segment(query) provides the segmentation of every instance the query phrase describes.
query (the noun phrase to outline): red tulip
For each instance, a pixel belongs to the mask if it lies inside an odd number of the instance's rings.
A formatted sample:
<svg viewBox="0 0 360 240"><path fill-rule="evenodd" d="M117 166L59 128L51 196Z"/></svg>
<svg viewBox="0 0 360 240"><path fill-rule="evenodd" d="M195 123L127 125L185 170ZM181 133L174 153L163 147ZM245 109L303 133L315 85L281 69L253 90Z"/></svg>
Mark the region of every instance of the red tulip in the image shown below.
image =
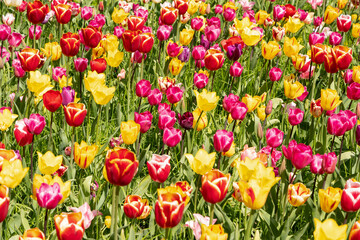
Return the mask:
<svg viewBox="0 0 360 240"><path fill-rule="evenodd" d="M337 73L339 69L337 64L336 61L335 54L334 56L333 51L330 46L326 46L325 54L325 58L324 65L326 72L331 73Z"/></svg>
<svg viewBox="0 0 360 240"><path fill-rule="evenodd" d="M15 122L14 135L17 142L19 146L25 146L31 144L33 140L33 134L30 132L23 119L22 119Z"/></svg>
<svg viewBox="0 0 360 240"><path fill-rule="evenodd" d="M59 4L55 6L54 7L55 15L58 23L63 24L67 24L71 19L72 13L71 6L66 4Z"/></svg>
<svg viewBox="0 0 360 240"><path fill-rule="evenodd" d="M84 45L88 47L93 48L97 47L102 37L102 33L96 28L92 26L87 26L89 27L83 28L81 29L82 37L83 35Z"/></svg>
<svg viewBox="0 0 360 240"><path fill-rule="evenodd" d="M72 103L67 104L67 106L63 106L65 118L68 125L73 127L77 127L81 125L86 117L87 111L84 104L80 103L76 103L72 102Z"/></svg>
<svg viewBox="0 0 360 240"><path fill-rule="evenodd" d="M140 218L147 210L148 208L150 211L151 207L149 207L148 202L146 199L142 199L140 196L136 195L128 195L125 199L124 203L124 207L123 207L125 215L130 218L132 219L136 218ZM145 218L147 216L145 216L141 218ZM149 211L148 211L149 213L151 212Z"/></svg>
<svg viewBox="0 0 360 240"><path fill-rule="evenodd" d="M27 72L34 71L42 67L45 61L43 54L41 54L39 50L35 49L27 48L25 48L18 52L18 57L20 61L22 69Z"/></svg>
<svg viewBox="0 0 360 240"><path fill-rule="evenodd" d="M337 26L339 31L342 32L347 32L349 31L351 27L351 23L352 19L350 15L340 15L337 19Z"/></svg>
<svg viewBox="0 0 360 240"><path fill-rule="evenodd" d="M341 200L341 206L344 211L349 212L355 212L359 210L360 208L360 183L358 182L354 179L350 179L346 181L345 187L342 193Z"/></svg>
<svg viewBox="0 0 360 240"><path fill-rule="evenodd" d="M294 6L290 4L286 4L285 7L285 18L287 18L291 17L296 13L296 9L295 6Z"/></svg>
<svg viewBox="0 0 360 240"><path fill-rule="evenodd" d="M317 64L321 64L325 61L325 57L326 49L325 45L323 45L318 43L314 45L311 45L311 58L312 62L316 63Z"/></svg>
<svg viewBox="0 0 360 240"><path fill-rule="evenodd" d="M160 11L160 16L161 22L167 25L171 25L175 22L178 17L178 13L179 13L178 9L176 9L172 7L162 7Z"/></svg>
<svg viewBox="0 0 360 240"><path fill-rule="evenodd" d="M128 30L133 31L142 30L143 27L146 21L145 18L141 17L133 16L131 16L127 18L128 28Z"/></svg>
<svg viewBox="0 0 360 240"><path fill-rule="evenodd" d="M150 176L153 181L161 183L165 182L169 175L171 166L170 165L170 156L166 155L161 155L153 154L151 160L147 162L147 166L149 173Z"/></svg>
<svg viewBox="0 0 360 240"><path fill-rule="evenodd" d="M205 66L208 70L213 71L217 70L222 67L222 66L224 62L224 55L220 50L212 49L208 49L206 53L204 58L205 64Z"/></svg>
<svg viewBox="0 0 360 240"><path fill-rule="evenodd" d="M56 215L54 218L54 222L56 230L58 240L80 240L83 238L84 232L84 217L83 217L81 212L76 212L78 213L73 212L75 213L61 213L60 215Z"/></svg>
<svg viewBox="0 0 360 240"><path fill-rule="evenodd" d="M50 112L54 112L61 106L62 102L62 96L60 92L59 91L49 90L43 96L43 101L44 105Z"/></svg>
<svg viewBox="0 0 360 240"><path fill-rule="evenodd" d="M71 57L75 56L79 52L80 42L80 38L78 34L77 33L73 33L69 32L64 34L63 35L60 40L60 44L62 51L62 53L66 56Z"/></svg>
<svg viewBox="0 0 360 240"><path fill-rule="evenodd" d="M147 53L150 52L153 46L154 42L154 38L153 34L149 33L142 33L137 36L140 38L139 52L143 53Z"/></svg>
<svg viewBox="0 0 360 240"><path fill-rule="evenodd" d="M177 8L179 12L180 15L184 15L187 12L188 8L188 1L186 0L174 0L174 4L175 8Z"/></svg>
<svg viewBox="0 0 360 240"><path fill-rule="evenodd" d="M142 32L140 31L134 31L126 30L122 35L121 37L123 42L123 45L126 51L129 52L134 52L138 50L140 46L141 41L139 36L138 35Z"/></svg>
<svg viewBox="0 0 360 240"><path fill-rule="evenodd" d="M107 63L105 59L103 58L99 58L97 59L91 60L90 63L90 67L92 71L96 71L99 74L105 72L105 71L107 67Z"/></svg>
<svg viewBox="0 0 360 240"><path fill-rule="evenodd" d="M29 2L27 5L27 17L30 22L34 24L39 24L43 22L47 13L49 12L49 8L47 4L44 4L40 1L37 0L33 2Z"/></svg>
<svg viewBox="0 0 360 240"><path fill-rule="evenodd" d="M349 237L349 240L356 240L360 239L360 220L356 221L351 229Z"/></svg>
<svg viewBox="0 0 360 240"><path fill-rule="evenodd" d="M352 49L348 47L339 45L337 46L335 46L332 50L332 55L334 56L337 67L339 70L343 70L347 69L350 65L352 61L353 57L352 56Z"/></svg>
<svg viewBox="0 0 360 240"><path fill-rule="evenodd" d="M10 200L9 195L9 188L4 185L0 185L0 223L4 221L7 216L8 212L9 204Z"/></svg>
<svg viewBox="0 0 360 240"><path fill-rule="evenodd" d="M225 197L227 193L230 182L230 174L225 174L221 172L221 171L217 169L213 169L202 176L201 180L202 184L200 191L205 201L214 204L221 202Z"/></svg>

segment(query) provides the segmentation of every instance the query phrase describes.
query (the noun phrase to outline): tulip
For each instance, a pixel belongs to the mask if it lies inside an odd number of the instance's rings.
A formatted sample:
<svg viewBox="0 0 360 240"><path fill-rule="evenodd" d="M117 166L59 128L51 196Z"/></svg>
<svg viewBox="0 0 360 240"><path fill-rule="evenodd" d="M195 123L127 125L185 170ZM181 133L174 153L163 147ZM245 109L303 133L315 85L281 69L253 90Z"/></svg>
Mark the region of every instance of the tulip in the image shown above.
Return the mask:
<svg viewBox="0 0 360 240"><path fill-rule="evenodd" d="M21 160L17 159L13 161L4 160L3 163L2 169L0 173L0 184L1 184L13 189L20 184L22 180L28 172L29 168L24 168L23 169Z"/></svg>
<svg viewBox="0 0 360 240"><path fill-rule="evenodd" d="M18 116L19 115L14 114L8 109L7 108L2 111L0 111L0 129L1 131L5 131L11 126L14 121Z"/></svg>
<svg viewBox="0 0 360 240"><path fill-rule="evenodd" d="M177 57L183 50L181 46L180 46L176 43L175 43L171 40L170 40L167 45L166 50L166 51L168 55L169 56L173 58L173 57Z"/></svg>
<svg viewBox="0 0 360 240"><path fill-rule="evenodd" d="M342 101L339 100L339 97L336 91L336 90L329 89L323 90L325 89L321 89L321 107L326 111L330 111L335 109Z"/></svg>
<svg viewBox="0 0 360 240"><path fill-rule="evenodd" d="M206 87L207 83L208 85L208 80L209 80L207 75L204 73L199 73L201 72L197 73L195 71L194 76L194 84L198 89L202 89L202 88Z"/></svg>
<svg viewBox="0 0 360 240"><path fill-rule="evenodd" d="M19 59L23 70L28 72L33 71L37 70L35 69L41 68L44 63L45 60L43 55L39 52L39 50L28 48L23 48L18 54L18 59Z"/></svg>
<svg viewBox="0 0 360 240"><path fill-rule="evenodd" d="M281 50L281 48L279 44L275 41L269 41L269 43L266 43L263 39L262 43L261 52L262 50L262 55L265 59L270 60L272 60Z"/></svg>
<svg viewBox="0 0 360 240"><path fill-rule="evenodd" d="M240 57L242 54L242 48L241 44L234 43L236 44L230 45L227 47L227 56L230 60L235 61L237 61Z"/></svg>
<svg viewBox="0 0 360 240"><path fill-rule="evenodd" d="M102 35L100 31L94 27L90 26L81 29L81 33L83 38L84 45L88 47L93 48L97 47L101 39Z"/></svg>
<svg viewBox="0 0 360 240"><path fill-rule="evenodd" d="M38 152L37 151L38 157L38 166L41 173L46 175L46 174L50 175L56 172L60 167L62 163L63 158L62 155L56 156L50 151L48 151L43 155L42 153Z"/></svg>
<svg viewBox="0 0 360 240"><path fill-rule="evenodd" d="M343 70L347 69L351 63L352 61L352 49L345 46L344 46L338 45L340 46L336 46L332 49L332 53L335 59L336 64L338 69Z"/></svg>
<svg viewBox="0 0 360 240"><path fill-rule="evenodd" d="M11 7L16 7L18 8L22 5L22 1L20 0L4 0L5 5Z"/></svg>
<svg viewBox="0 0 360 240"><path fill-rule="evenodd" d="M234 132L229 132L225 130L217 130L213 138L214 143L214 147L216 151L221 152L225 152L229 151L234 140L233 133Z"/></svg>
<svg viewBox="0 0 360 240"><path fill-rule="evenodd" d="M231 112L231 116L234 120L238 120L242 121L245 117L247 112L248 112L248 109L245 103L241 102L238 102L232 107Z"/></svg>
<svg viewBox="0 0 360 240"><path fill-rule="evenodd" d="M197 102L197 106L203 111L205 111L205 112L213 110L216 106L219 99L219 98L220 97L216 96L216 92L207 92L206 88L205 90L204 88L200 94L197 90L194 90Z"/></svg>
<svg viewBox="0 0 360 240"><path fill-rule="evenodd" d="M224 97L222 107L223 105L224 110L230 113L231 111L239 100L239 96L235 95L231 93L229 95Z"/></svg>
<svg viewBox="0 0 360 240"><path fill-rule="evenodd" d="M10 202L9 193L9 189L8 187L4 185L0 185L0 223L4 221L8 213L9 204Z"/></svg>
<svg viewBox="0 0 360 240"><path fill-rule="evenodd" d="M43 4L41 1L37 1L37 0L33 2L29 2L27 5L27 17L30 22L35 25L39 24L43 22L47 13L49 12L49 8L47 4Z"/></svg>
<svg viewBox="0 0 360 240"><path fill-rule="evenodd" d="M337 114L334 114L328 118L327 125L327 130L329 134L337 136L341 136L344 135L347 130L349 122L348 123L348 119L346 116Z"/></svg>
<svg viewBox="0 0 360 240"><path fill-rule="evenodd" d="M233 64L233 65L230 66L230 75L234 77L240 77L244 68L239 62L235 61Z"/></svg>
<svg viewBox="0 0 360 240"><path fill-rule="evenodd" d="M14 70L15 77L20 78L24 77L26 73L22 68L21 64L19 59L13 59L12 64L12 66Z"/></svg>
<svg viewBox="0 0 360 240"><path fill-rule="evenodd" d="M150 176L153 181L161 183L165 182L168 177L170 173L171 166L170 165L170 156L166 155L161 155L153 154L151 160L146 162L149 173Z"/></svg>
<svg viewBox="0 0 360 240"><path fill-rule="evenodd" d="M162 228L172 228L178 225L182 218L185 207L190 198L184 193L180 187L167 187L164 189L158 189L158 198L155 204L155 219L157 224Z"/></svg>
<svg viewBox="0 0 360 240"><path fill-rule="evenodd" d="M75 141L74 148L74 160L76 163L80 168L85 169L91 164L95 157L98 151L98 147L99 148L96 144L90 145L83 141L82 140L80 145L76 142Z"/></svg>
<svg viewBox="0 0 360 240"><path fill-rule="evenodd" d="M169 128L173 127L176 122L175 114L176 113L170 110L168 111L159 111L159 118L158 125L159 129L164 130L165 128Z"/></svg>
<svg viewBox="0 0 360 240"><path fill-rule="evenodd" d="M282 39L285 35L285 28L281 27L275 27L275 25L272 29L272 38L273 36L274 40L279 41L283 40Z"/></svg>
<svg viewBox="0 0 360 240"><path fill-rule="evenodd" d="M191 28L196 31L203 31L205 27L205 22L206 20L202 17L196 17L192 19L191 20Z"/></svg>
<svg viewBox="0 0 360 240"><path fill-rule="evenodd" d="M280 68L273 67L269 72L269 77L271 81L276 82L274 81L279 81L281 77L283 72L282 71Z"/></svg>
<svg viewBox="0 0 360 240"><path fill-rule="evenodd" d="M126 122L122 122L120 127L121 133L123 139L125 144L129 145L134 144L140 131L140 125L135 122L136 121L130 120Z"/></svg>
<svg viewBox="0 0 360 240"><path fill-rule="evenodd" d="M19 240L46 240L45 234L39 229L37 228L33 228L31 229L27 229L22 236L19 236Z"/></svg>
<svg viewBox="0 0 360 240"><path fill-rule="evenodd" d="M94 59L90 61L90 65L91 71L95 71L100 74L101 73L105 72L105 71L107 67L107 63L105 59L103 58L97 58L99 59Z"/></svg>
<svg viewBox="0 0 360 240"><path fill-rule="evenodd" d="M345 187L342 193L341 198L341 206L344 211L349 212L355 212L359 210L360 208L360 200L359 195L360 187L360 183L358 182L354 179L350 179L346 181Z"/></svg>
<svg viewBox="0 0 360 240"><path fill-rule="evenodd" d="M69 239L77 240L81 240L83 237L85 229L84 228L84 219L81 212L76 212L78 213L61 213L60 215L56 215L54 218L54 222L58 239L61 240L71 240Z"/></svg>
<svg viewBox="0 0 360 240"><path fill-rule="evenodd" d="M311 160L310 167L310 171L315 174L323 174L324 172L322 166L324 160L324 156L319 154L315 154L317 155L313 155L312 162Z"/></svg>
<svg viewBox="0 0 360 240"><path fill-rule="evenodd" d="M292 206L297 207L303 205L307 200L310 197L311 193L310 189L306 188L306 187L304 184L300 183L293 184L291 184L289 185L287 198L289 202Z"/></svg>
<svg viewBox="0 0 360 240"><path fill-rule="evenodd" d="M201 233L200 240L213 239L223 240L227 240L228 238L228 234L226 233L225 232L223 228L220 224L207 226L208 225L202 224L201 225Z"/></svg>
<svg viewBox="0 0 360 240"><path fill-rule="evenodd" d="M349 240L355 240L359 238L360 236L360 230L359 232L360 226L360 221L356 221L351 229L349 237Z"/></svg>
<svg viewBox="0 0 360 240"><path fill-rule="evenodd" d="M81 8L81 18L86 21L90 19L93 15L93 8L91 7L85 6Z"/></svg>
<svg viewBox="0 0 360 240"><path fill-rule="evenodd" d="M37 135L39 135L42 131L44 128L46 124L45 118L39 114L31 114L29 118L24 118L24 122L28 128L31 133Z"/></svg>
<svg viewBox="0 0 360 240"><path fill-rule="evenodd" d="M173 24L176 20L178 18L179 10L172 7L162 7L160 11L160 16L161 22L167 25L173 25Z"/></svg>
<svg viewBox="0 0 360 240"><path fill-rule="evenodd" d="M351 16L349 15L340 15L337 19L337 26L339 31L342 32L348 32L350 30L351 24Z"/></svg>
<svg viewBox="0 0 360 240"><path fill-rule="evenodd" d="M317 43L322 44L324 42L325 38L325 34L324 33L320 33L314 32L309 35L309 44L312 45L319 44Z"/></svg>
<svg viewBox="0 0 360 240"><path fill-rule="evenodd" d="M64 34L63 35L60 40L60 44L62 51L62 53L66 56L71 57L75 56L79 52L80 44L80 38L78 34L69 32Z"/></svg>
<svg viewBox="0 0 360 240"><path fill-rule="evenodd" d="M114 185L119 186L125 186L130 183L137 172L139 163L136 158L135 154L129 150L122 148L117 147L108 151L106 155L105 161L104 174L109 182Z"/></svg>
<svg viewBox="0 0 360 240"><path fill-rule="evenodd" d="M360 84L356 82L354 82L350 84L347 88L347 97L352 100L359 100L360 98Z"/></svg>
<svg viewBox="0 0 360 240"><path fill-rule="evenodd" d="M9 35L7 39L9 44L12 49L18 47L21 43L25 37L24 35L23 37L23 35L19 33L13 32L13 33Z"/></svg>
<svg viewBox="0 0 360 240"><path fill-rule="evenodd" d="M182 134L181 130L171 127L169 128L165 128L163 134L163 140L164 144L165 144L170 147L174 147L180 142L182 138Z"/></svg>
<svg viewBox="0 0 360 240"><path fill-rule="evenodd" d="M285 37L283 49L286 56L289 57L296 56L303 47L302 45L298 43L295 37L291 38Z"/></svg>
<svg viewBox="0 0 360 240"><path fill-rule="evenodd" d="M15 122L14 135L17 142L19 146L25 146L31 144L33 140L33 134L30 132L23 119Z"/></svg>
<svg viewBox="0 0 360 240"><path fill-rule="evenodd" d="M284 155L286 159L290 160L296 169L300 170L311 163L313 155L312 152L312 148L309 146L302 143L298 143L294 140L292 140L287 147L283 145L282 148Z"/></svg>
<svg viewBox="0 0 360 240"><path fill-rule="evenodd" d="M354 38L358 38L360 35L360 25L359 23L355 23L354 25L353 23L352 32L352 37Z"/></svg>
<svg viewBox="0 0 360 240"><path fill-rule="evenodd" d="M319 189L319 196L320 206L323 211L327 213L329 213L335 210L338 206L340 202L342 194L342 190L339 188L328 187L327 189Z"/></svg>
<svg viewBox="0 0 360 240"><path fill-rule="evenodd" d="M44 105L50 112L54 112L61 106L62 102L62 97L60 92L59 91L49 90L43 96L43 101Z"/></svg>
<svg viewBox="0 0 360 240"><path fill-rule="evenodd" d="M123 8L118 9L114 7L114 11L112 13L111 17L113 21L117 24L121 24L126 19L129 14L130 13L126 12ZM129 23L128 21L127 23ZM92 12L91 13L92 15Z"/></svg>
<svg viewBox="0 0 360 240"><path fill-rule="evenodd" d="M284 24L285 30L286 32L297 33L304 24L299 18L297 18L289 17L289 18L288 22Z"/></svg>
<svg viewBox="0 0 360 240"><path fill-rule="evenodd" d="M54 10L56 18L58 23L63 24L68 24L66 23L70 22L72 13L71 6L67 4L59 4L55 6L54 5Z"/></svg>
<svg viewBox="0 0 360 240"><path fill-rule="evenodd" d="M222 12L225 21L229 22L233 21L236 16L236 11L234 9L230 8L226 8L225 10L224 8L223 14Z"/></svg>
<svg viewBox="0 0 360 240"><path fill-rule="evenodd" d="M122 34L126 31L125 30L124 28L120 26L116 26L115 28L114 26L114 35L118 37L118 39L121 39L122 38Z"/></svg>
<svg viewBox="0 0 360 240"><path fill-rule="evenodd" d="M166 94L168 101L172 104L174 104L178 102L182 99L183 93L183 92L179 87L175 86L167 89Z"/></svg>
<svg viewBox="0 0 360 240"><path fill-rule="evenodd" d="M63 197L60 191L60 185L57 183L52 184L54 185L49 185L45 183L42 183L39 189L36 190L37 196L37 201L40 207L48 209L52 209L56 208L56 207Z"/></svg>
<svg viewBox="0 0 360 240"><path fill-rule="evenodd" d="M102 215L102 213L98 211L95 210L91 211L91 209L88 203L86 202L78 208L74 207L72 207L69 209L76 213L79 212L81 212L84 219L84 225L85 229L88 229L90 227L91 223L92 220L98 215Z"/></svg>
<svg viewBox="0 0 360 240"><path fill-rule="evenodd" d="M342 39L342 35L340 33L336 32L332 32L329 38L329 44L335 46L339 45L341 43Z"/></svg>
<svg viewBox="0 0 360 240"><path fill-rule="evenodd" d="M138 50L142 53L146 53L150 52L153 46L154 42L154 38L153 34L149 33L142 33L138 35L139 39L140 39L140 43L139 48Z"/></svg>
<svg viewBox="0 0 360 240"><path fill-rule="evenodd" d="M67 87L63 87L61 94L62 98L62 104L63 106L67 106L69 103L74 102L75 96L75 90L71 89L71 87L69 86Z"/></svg>
<svg viewBox="0 0 360 240"><path fill-rule="evenodd" d="M142 219L146 218L149 214L152 208L148 203L148 200L144 199L137 195L129 195L125 198L124 205L124 212L126 216L133 219L133 218Z"/></svg>
<svg viewBox="0 0 360 240"><path fill-rule="evenodd" d="M326 51L326 47L324 45L317 43L319 44L312 45L311 48L311 58L312 62L316 63L317 64L322 64L325 60Z"/></svg>
<svg viewBox="0 0 360 240"><path fill-rule="evenodd" d="M190 166L194 172L200 175L203 175L212 170L213 167L215 162L216 157L216 153L214 152L213 152L209 154L206 150L200 148L194 157L192 154L185 154L185 156L189 162Z"/></svg>
<svg viewBox="0 0 360 240"><path fill-rule="evenodd" d="M162 98L162 94L159 89L155 88L156 89L151 90L147 98L148 98L148 100L149 104L153 106L153 105L157 105L161 102Z"/></svg>
<svg viewBox="0 0 360 240"><path fill-rule="evenodd" d="M315 225L314 238L316 240L328 239L339 240L345 240L347 237L347 224L346 224L339 226L334 219L327 219L323 222L322 222L316 218L314 218Z"/></svg>
<svg viewBox="0 0 360 240"><path fill-rule="evenodd" d="M353 70L351 69L347 69L344 74L343 76L344 80L344 81L346 84L350 84L353 83L353 79L352 78L353 74Z"/></svg>
<svg viewBox="0 0 360 240"><path fill-rule="evenodd" d="M289 109L289 113L287 114L289 114L288 118L289 122L292 126L300 124L303 121L304 113L301 109L297 108L295 109Z"/></svg>
<svg viewBox="0 0 360 240"><path fill-rule="evenodd" d="M74 62L75 70L79 72L84 72L87 68L88 63L88 59L86 58L78 58L74 59Z"/></svg>
<svg viewBox="0 0 360 240"><path fill-rule="evenodd" d="M219 37L221 32L221 28L220 28L216 26L213 25L205 27L205 35L207 39L211 42L212 42L216 41Z"/></svg>
<svg viewBox="0 0 360 240"><path fill-rule="evenodd" d="M134 118L135 122L139 124L140 126L140 131L141 133L145 133L150 129L152 120L153 119L153 115L148 111L141 113L140 114L136 112L134 114Z"/></svg>
<svg viewBox="0 0 360 240"><path fill-rule="evenodd" d="M138 49L140 45L140 37L138 36L140 32L141 31L136 31L124 30L126 31L121 35L124 47L124 49L128 52L136 52Z"/></svg>
<svg viewBox="0 0 360 240"><path fill-rule="evenodd" d="M173 75L175 76L179 74L185 64L185 63L180 60L181 59L176 58L172 58L169 64L169 69L172 74Z"/></svg>
<svg viewBox="0 0 360 240"><path fill-rule="evenodd" d="M257 44L263 38L263 34L259 31L245 27L241 33L240 34L241 37L244 42L247 46L253 46Z"/></svg>
<svg viewBox="0 0 360 240"><path fill-rule="evenodd" d="M3 25L0 25L0 40L3 41L7 40L9 36L11 33L11 27L5 24L1 24Z"/></svg>
<svg viewBox="0 0 360 240"><path fill-rule="evenodd" d="M205 62L205 66L208 70L213 71L217 70L222 67L222 66L224 62L224 54L219 50L213 49L209 49L206 53L204 58Z"/></svg>
<svg viewBox="0 0 360 240"><path fill-rule="evenodd" d="M341 12L342 11L337 8L335 8L329 5L329 7L328 5L325 11L324 20L326 24L331 24L334 20L338 18L341 13Z"/></svg>
<svg viewBox="0 0 360 240"><path fill-rule="evenodd" d="M215 204L222 201L225 197L227 193L230 182L230 174L225 174L220 171L221 170L214 169L210 171L209 171L203 175L201 179L202 185L203 186L199 189L205 201L210 203Z"/></svg>
<svg viewBox="0 0 360 240"><path fill-rule="evenodd" d="M197 45L199 46L195 46L192 51L192 56L194 59L195 60L200 60L204 59L206 51L205 47L201 46L203 45Z"/></svg>
<svg viewBox="0 0 360 240"><path fill-rule="evenodd" d="M61 46L56 42L51 42L53 43L46 43L45 45L45 49L41 49L44 54L45 54L46 58L50 58L51 56L51 61L55 61L59 59L61 59L60 58L62 54Z"/></svg>
<svg viewBox="0 0 360 240"><path fill-rule="evenodd" d="M281 144L283 140L284 134L285 133L280 130L276 128L271 128L273 129L267 129L266 135L266 139L267 145L273 148L276 148L281 145Z"/></svg>
<svg viewBox="0 0 360 240"><path fill-rule="evenodd" d="M296 81L295 82L290 79L285 79L284 82L284 87L285 95L287 98L294 99L300 97L304 92L304 87L300 82Z"/></svg>
<svg viewBox="0 0 360 240"><path fill-rule="evenodd" d="M131 31L135 31L140 30L142 29L146 21L146 19L142 17L132 16L131 16L127 18L128 29Z"/></svg>
<svg viewBox="0 0 360 240"><path fill-rule="evenodd" d="M80 126L83 122L86 116L87 112L87 111L84 104L71 102L66 105L63 105L64 113L66 121L69 126L76 127ZM63 94L63 98L64 100L64 96Z"/></svg>
<svg viewBox="0 0 360 240"><path fill-rule="evenodd" d="M41 186L44 182L45 183L49 185L53 185L57 182L60 186L60 190L62 195L62 198L59 204L63 203L69 196L71 191L71 183L72 182L68 181L64 183L59 176L55 175L55 176L53 179L50 175L46 175L42 176L38 174L35 174L34 177L33 182L32 195L31 197L36 200L37 200L37 191Z"/></svg>
<svg viewBox="0 0 360 240"><path fill-rule="evenodd" d="M303 73L309 71L310 63L311 61L307 55L304 55L300 54L290 57L292 58L292 62L295 69L301 73Z"/></svg>
<svg viewBox="0 0 360 240"><path fill-rule="evenodd" d="M196 108L192 113L194 118L192 127L195 128L197 123L197 127L196 130L199 131L200 131L206 127L208 123L208 120L206 114L202 114L202 110L200 108Z"/></svg>
<svg viewBox="0 0 360 240"><path fill-rule="evenodd" d="M156 34L159 41L165 41L169 39L172 29L173 29L171 25L160 25L158 29Z"/></svg>

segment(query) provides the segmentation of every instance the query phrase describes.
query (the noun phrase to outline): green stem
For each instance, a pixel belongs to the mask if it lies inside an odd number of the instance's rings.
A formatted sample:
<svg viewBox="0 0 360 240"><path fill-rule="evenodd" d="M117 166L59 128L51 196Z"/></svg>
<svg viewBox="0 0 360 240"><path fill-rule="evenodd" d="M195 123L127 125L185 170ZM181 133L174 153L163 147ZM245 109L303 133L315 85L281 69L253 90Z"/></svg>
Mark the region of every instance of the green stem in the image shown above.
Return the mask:
<svg viewBox="0 0 360 240"><path fill-rule="evenodd" d="M194 208L194 213L196 213L197 207L198 197L198 193L201 177L201 175L198 175L197 178L196 184L195 189L196 187L195 191L195 195Z"/></svg>
<svg viewBox="0 0 360 240"><path fill-rule="evenodd" d="M97 123L96 136L96 143L98 143L98 139L100 134L99 133L101 127L100 126L100 121L102 109L102 105L99 106L98 115Z"/></svg>
<svg viewBox="0 0 360 240"><path fill-rule="evenodd" d="M34 26L33 41L33 49L37 48L36 47L36 23Z"/></svg>
<svg viewBox="0 0 360 240"><path fill-rule="evenodd" d="M53 112L51 112L50 124L49 127L50 127L49 132L49 137L48 148L51 152L52 150L52 130L53 116Z"/></svg>
<svg viewBox="0 0 360 240"><path fill-rule="evenodd" d="M250 215L245 233L245 240L251 240L251 232L255 221L257 217L257 212L255 210L251 210Z"/></svg>
<svg viewBox="0 0 360 240"><path fill-rule="evenodd" d="M46 239L47 226L48 218L48 209L45 210L45 214L44 227L43 232L44 234Z"/></svg>
<svg viewBox="0 0 360 240"><path fill-rule="evenodd" d="M119 198L120 186L117 186L113 185L113 202L111 215L112 217L111 231L111 235L112 235L114 240L117 240L118 238L117 230L118 226L117 218Z"/></svg>
<svg viewBox="0 0 360 240"><path fill-rule="evenodd" d="M211 204L210 207L210 220L209 225L212 225L214 214L214 212L215 204Z"/></svg>
<svg viewBox="0 0 360 240"><path fill-rule="evenodd" d="M73 167L74 157L74 151L75 135L75 127L73 127L72 137L71 150L70 160L71 176L73 180L75 176L74 175Z"/></svg>

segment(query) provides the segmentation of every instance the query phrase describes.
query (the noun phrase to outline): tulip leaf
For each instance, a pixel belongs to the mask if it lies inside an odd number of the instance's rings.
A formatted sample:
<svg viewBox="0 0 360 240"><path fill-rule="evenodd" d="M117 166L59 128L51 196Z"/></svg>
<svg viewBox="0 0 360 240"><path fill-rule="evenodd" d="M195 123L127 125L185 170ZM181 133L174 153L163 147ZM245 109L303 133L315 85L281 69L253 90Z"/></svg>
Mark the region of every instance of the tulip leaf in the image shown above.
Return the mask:
<svg viewBox="0 0 360 240"><path fill-rule="evenodd" d="M90 187L92 180L92 175L91 175L87 177L83 180L82 186L84 195L86 195L83 197L88 198L90 195Z"/></svg>
<svg viewBox="0 0 360 240"><path fill-rule="evenodd" d="M270 231L273 236L279 236L278 223L269 213L262 209L261 210L260 208L259 213L260 218L264 220L267 226L269 231Z"/></svg>
<svg viewBox="0 0 360 240"><path fill-rule="evenodd" d="M24 210L22 209L20 209L20 213L22 225L23 225L25 230L30 229L30 226L27 219L26 219Z"/></svg>
<svg viewBox="0 0 360 240"><path fill-rule="evenodd" d="M302 227L302 229L295 234L292 239L292 240L296 240L305 239L302 237L307 230L309 226L309 223L306 224L306 225Z"/></svg>
<svg viewBox="0 0 360 240"><path fill-rule="evenodd" d="M150 175L148 175L144 178L143 178L141 182L139 183L134 191L133 195L136 195L143 196L148 189L151 182L152 181Z"/></svg>
<svg viewBox="0 0 360 240"><path fill-rule="evenodd" d="M132 224L130 228L130 232L129 235L128 240L135 240L135 234L134 225Z"/></svg>

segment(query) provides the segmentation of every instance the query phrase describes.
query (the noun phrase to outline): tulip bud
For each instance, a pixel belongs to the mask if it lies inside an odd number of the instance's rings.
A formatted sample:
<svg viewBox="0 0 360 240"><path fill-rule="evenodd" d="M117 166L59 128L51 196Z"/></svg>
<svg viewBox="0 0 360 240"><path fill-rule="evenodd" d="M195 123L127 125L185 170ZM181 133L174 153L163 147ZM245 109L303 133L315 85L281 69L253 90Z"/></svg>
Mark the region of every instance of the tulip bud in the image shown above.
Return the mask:
<svg viewBox="0 0 360 240"><path fill-rule="evenodd" d="M166 155L161 155L153 154L151 160L147 162L147 166L151 179L154 181L161 183L165 182L169 175L171 166L170 165L170 156Z"/></svg>
<svg viewBox="0 0 360 240"><path fill-rule="evenodd" d="M360 103L357 103L356 112L357 117L359 120L360 116Z"/></svg>
<svg viewBox="0 0 360 240"><path fill-rule="evenodd" d="M104 5L103 1L100 1L98 6L98 10L101 12L104 11Z"/></svg>
<svg viewBox="0 0 360 240"><path fill-rule="evenodd" d="M360 220L356 221L351 229L349 237L349 240L355 240L360 239Z"/></svg>
<svg viewBox="0 0 360 240"><path fill-rule="evenodd" d="M70 156L71 154L71 147L69 146L67 147L66 147L64 151L66 156Z"/></svg>
<svg viewBox="0 0 360 240"><path fill-rule="evenodd" d="M257 135L261 140L263 137L263 129L261 124L259 121L257 128Z"/></svg>
<svg viewBox="0 0 360 240"><path fill-rule="evenodd" d="M273 105L272 99L271 101L270 99L265 109L265 113L266 115L270 115L272 111Z"/></svg>

